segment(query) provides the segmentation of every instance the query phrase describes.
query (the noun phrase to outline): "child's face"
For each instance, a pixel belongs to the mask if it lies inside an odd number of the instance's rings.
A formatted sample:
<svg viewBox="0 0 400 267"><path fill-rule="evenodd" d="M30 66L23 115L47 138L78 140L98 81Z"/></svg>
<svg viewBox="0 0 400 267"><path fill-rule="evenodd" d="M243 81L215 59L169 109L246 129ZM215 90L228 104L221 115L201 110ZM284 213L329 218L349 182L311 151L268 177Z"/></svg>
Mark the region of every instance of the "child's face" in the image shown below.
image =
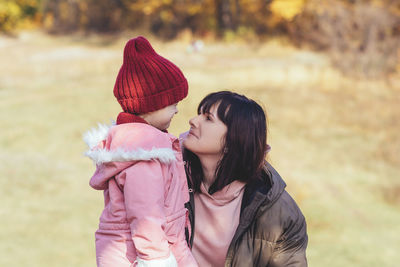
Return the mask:
<svg viewBox="0 0 400 267"><path fill-rule="evenodd" d="M170 125L170 123L173 117L178 111L177 107L177 103L172 105L171 105L159 110L145 114L144 114L143 118L151 125L154 127L158 128L160 130L166 130Z"/></svg>

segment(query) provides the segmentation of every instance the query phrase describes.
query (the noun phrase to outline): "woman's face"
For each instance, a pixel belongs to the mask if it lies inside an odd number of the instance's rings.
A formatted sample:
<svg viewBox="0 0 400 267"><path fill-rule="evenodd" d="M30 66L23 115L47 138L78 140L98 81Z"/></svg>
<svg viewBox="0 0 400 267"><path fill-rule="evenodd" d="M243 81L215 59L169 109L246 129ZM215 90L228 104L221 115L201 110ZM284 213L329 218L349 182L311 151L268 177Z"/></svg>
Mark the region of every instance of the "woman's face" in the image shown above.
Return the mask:
<svg viewBox="0 0 400 267"><path fill-rule="evenodd" d="M225 137L227 132L227 126L218 118L217 113L219 103L215 105L211 107L209 113L203 113L198 115L190 120L189 123L191 127L189 133L183 143L184 146L198 156L222 156L224 148Z"/></svg>

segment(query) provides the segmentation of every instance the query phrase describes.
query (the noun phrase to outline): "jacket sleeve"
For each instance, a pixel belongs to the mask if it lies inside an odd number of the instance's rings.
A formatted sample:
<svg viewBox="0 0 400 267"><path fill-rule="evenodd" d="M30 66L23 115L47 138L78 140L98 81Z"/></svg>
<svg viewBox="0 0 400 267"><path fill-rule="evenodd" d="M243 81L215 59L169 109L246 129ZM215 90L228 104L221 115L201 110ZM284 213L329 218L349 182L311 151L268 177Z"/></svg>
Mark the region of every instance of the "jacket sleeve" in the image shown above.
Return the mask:
<svg viewBox="0 0 400 267"><path fill-rule="evenodd" d="M288 217L284 226L284 230L280 239L276 244L274 250L269 266L274 267L307 267L306 251L308 240L307 232L306 227L306 222L304 217L296 206L297 210L297 214L292 217Z"/></svg>
<svg viewBox="0 0 400 267"><path fill-rule="evenodd" d="M273 257L273 261L270 267L307 267L306 251L307 243L307 235L299 240L288 240L285 246L275 252L279 255L277 257Z"/></svg>
<svg viewBox="0 0 400 267"><path fill-rule="evenodd" d="M166 223L166 217L164 207L164 201L165 187L161 163L157 161L141 161L126 169L123 174L127 176L125 178L124 191L125 205L128 223L130 224L131 235L135 246L138 258L137 261L138 266L156 266L177 266L176 261L172 254L164 231Z"/></svg>

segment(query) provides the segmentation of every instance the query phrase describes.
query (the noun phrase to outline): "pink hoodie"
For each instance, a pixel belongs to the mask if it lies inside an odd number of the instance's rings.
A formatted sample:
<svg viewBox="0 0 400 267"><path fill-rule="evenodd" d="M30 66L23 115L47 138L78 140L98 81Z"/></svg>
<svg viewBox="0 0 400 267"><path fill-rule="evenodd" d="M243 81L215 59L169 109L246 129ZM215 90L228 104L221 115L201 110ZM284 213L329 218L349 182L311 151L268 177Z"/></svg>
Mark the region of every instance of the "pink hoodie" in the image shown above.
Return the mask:
<svg viewBox="0 0 400 267"><path fill-rule="evenodd" d="M84 138L90 149L86 154L96 163L97 168L89 184L95 189L104 191L104 200L105 206L100 218L99 228L96 232L96 257L98 266L186 266L197 266L185 239L185 227L189 227L188 212L184 205L189 199L186 177L184 170L179 140L170 134L162 132L152 126L141 123L129 123L108 127L99 125L99 129L88 132Z"/></svg>

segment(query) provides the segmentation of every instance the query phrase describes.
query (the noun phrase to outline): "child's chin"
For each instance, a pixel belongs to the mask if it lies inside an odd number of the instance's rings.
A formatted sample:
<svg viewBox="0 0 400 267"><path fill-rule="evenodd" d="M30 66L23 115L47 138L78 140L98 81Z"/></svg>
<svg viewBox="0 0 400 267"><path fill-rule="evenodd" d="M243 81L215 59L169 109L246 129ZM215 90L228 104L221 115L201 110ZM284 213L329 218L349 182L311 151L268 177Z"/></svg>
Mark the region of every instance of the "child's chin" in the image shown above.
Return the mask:
<svg viewBox="0 0 400 267"><path fill-rule="evenodd" d="M166 131L169 127L169 125L166 126L161 128L160 130L162 131Z"/></svg>

